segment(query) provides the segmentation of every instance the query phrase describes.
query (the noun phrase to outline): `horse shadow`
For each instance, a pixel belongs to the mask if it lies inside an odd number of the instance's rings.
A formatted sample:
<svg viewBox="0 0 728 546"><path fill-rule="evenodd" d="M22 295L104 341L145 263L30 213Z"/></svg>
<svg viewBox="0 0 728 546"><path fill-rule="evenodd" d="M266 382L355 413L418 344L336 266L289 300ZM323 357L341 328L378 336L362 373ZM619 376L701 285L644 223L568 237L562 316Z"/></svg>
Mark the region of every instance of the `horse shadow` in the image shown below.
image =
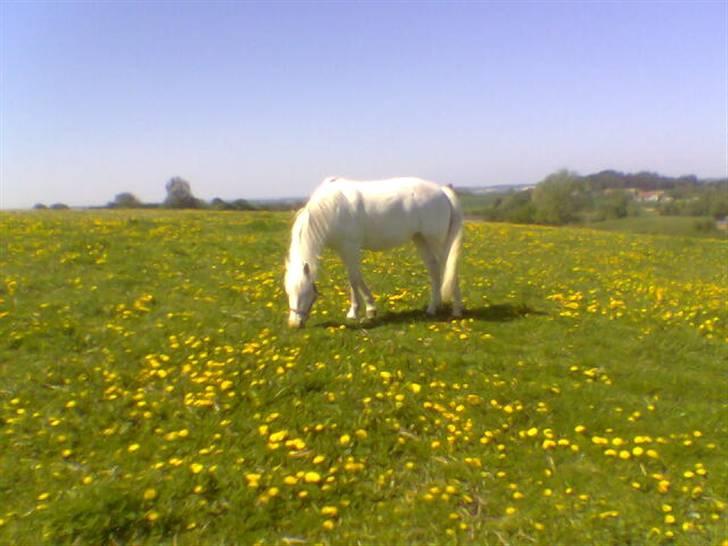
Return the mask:
<svg viewBox="0 0 728 546"><path fill-rule="evenodd" d="M427 314L425 308L401 311L389 311L370 319L339 321L326 321L312 325L319 328L342 327L349 329L371 329L389 325L417 323L440 323L451 322L453 318L447 309L444 310L433 316ZM524 304L513 304L505 303L464 310L462 317L457 320L468 319L486 322L508 322L525 318L534 315L547 315L547 313L533 308Z"/></svg>

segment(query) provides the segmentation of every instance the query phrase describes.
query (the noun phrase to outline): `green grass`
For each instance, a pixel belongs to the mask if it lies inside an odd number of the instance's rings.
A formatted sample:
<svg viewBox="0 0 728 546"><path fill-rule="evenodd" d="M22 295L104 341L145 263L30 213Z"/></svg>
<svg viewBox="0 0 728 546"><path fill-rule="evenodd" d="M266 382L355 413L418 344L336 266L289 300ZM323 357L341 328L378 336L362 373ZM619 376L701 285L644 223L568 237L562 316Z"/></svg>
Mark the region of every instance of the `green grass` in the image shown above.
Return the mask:
<svg viewBox="0 0 728 546"><path fill-rule="evenodd" d="M706 237L728 240L728 233L714 229L705 230L704 226L712 220L707 217L693 217L671 216L645 215L641 216L595 222L588 224L589 228L611 231L623 231L633 233L693 237Z"/></svg>
<svg viewBox="0 0 728 546"><path fill-rule="evenodd" d="M346 324L346 283L342 265L326 253L319 302L306 330L288 331L282 280L290 214L137 211L0 214L0 499L0 544L377 544L717 544L726 538L725 507L728 485L726 371L728 360L728 244L721 241L481 223L468 224L462 282L468 312L462 320L427 319L422 310L427 302L426 274L412 247L366 258L363 271L378 297L380 317L365 324Z"/></svg>

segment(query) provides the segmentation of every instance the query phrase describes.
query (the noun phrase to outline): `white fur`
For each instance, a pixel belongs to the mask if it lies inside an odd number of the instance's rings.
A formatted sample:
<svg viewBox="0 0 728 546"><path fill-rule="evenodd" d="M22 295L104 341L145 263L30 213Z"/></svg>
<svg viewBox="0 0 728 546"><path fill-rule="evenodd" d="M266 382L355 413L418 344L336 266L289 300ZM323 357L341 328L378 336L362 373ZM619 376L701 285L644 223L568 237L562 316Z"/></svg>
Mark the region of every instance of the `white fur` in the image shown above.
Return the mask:
<svg viewBox="0 0 728 546"><path fill-rule="evenodd" d="M360 269L360 249L383 250L414 241L430 273L432 293L427 313L434 314L443 301L452 303L453 316L461 316L462 308L458 283L458 264L462 246L463 214L458 198L451 188L416 178L396 178L374 181L357 181L340 178L326 178L313 193L306 206L297 214L292 230L285 280L285 287L289 297L289 325L293 327L303 326L315 298L315 282L320 254L326 245L339 254L347 269L350 284L351 304L347 318L357 318L361 299L365 302L367 317L376 314L373 296L363 280Z"/></svg>

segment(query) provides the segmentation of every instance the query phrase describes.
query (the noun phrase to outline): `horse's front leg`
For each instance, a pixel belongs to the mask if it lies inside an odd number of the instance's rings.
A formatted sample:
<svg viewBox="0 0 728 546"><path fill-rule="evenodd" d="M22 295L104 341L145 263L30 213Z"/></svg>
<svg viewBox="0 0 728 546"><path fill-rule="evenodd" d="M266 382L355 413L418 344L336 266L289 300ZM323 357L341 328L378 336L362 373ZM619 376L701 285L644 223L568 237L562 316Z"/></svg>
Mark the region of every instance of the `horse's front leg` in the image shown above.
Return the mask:
<svg viewBox="0 0 728 546"><path fill-rule="evenodd" d="M348 319L357 319L360 304L359 300L360 296L364 301L367 318L374 318L377 313L374 298L370 290L363 280L360 272L356 272L353 276L350 272L350 292L351 306L347 314Z"/></svg>
<svg viewBox="0 0 728 546"><path fill-rule="evenodd" d="M353 284L350 284L350 300L351 304L346 316L347 319L353 320L357 319L358 315L359 307L359 298L356 289Z"/></svg>
<svg viewBox="0 0 728 546"><path fill-rule="evenodd" d="M367 318L372 318L376 316L376 309L372 293L364 282L361 272L360 263L360 253L358 249L341 252L341 256L347 268L350 286L350 293L351 305L346 318L355 319L358 317L359 305L359 297L363 299L365 305Z"/></svg>

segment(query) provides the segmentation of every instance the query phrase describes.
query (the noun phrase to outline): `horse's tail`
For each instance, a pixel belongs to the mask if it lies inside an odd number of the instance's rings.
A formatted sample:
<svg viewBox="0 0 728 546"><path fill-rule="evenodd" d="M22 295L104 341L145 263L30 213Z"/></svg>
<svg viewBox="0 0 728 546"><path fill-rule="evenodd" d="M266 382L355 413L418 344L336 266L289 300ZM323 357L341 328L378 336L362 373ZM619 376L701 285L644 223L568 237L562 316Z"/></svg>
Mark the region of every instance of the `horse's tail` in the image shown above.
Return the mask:
<svg viewBox="0 0 728 546"><path fill-rule="evenodd" d="M451 212L448 232L444 252L446 258L443 272L441 290L441 295L443 302L448 303L453 302L453 310L457 315L461 310L461 306L458 282L458 268L462 247L464 216L461 204L459 199L451 186L442 186L442 191L448 198L451 208Z"/></svg>

